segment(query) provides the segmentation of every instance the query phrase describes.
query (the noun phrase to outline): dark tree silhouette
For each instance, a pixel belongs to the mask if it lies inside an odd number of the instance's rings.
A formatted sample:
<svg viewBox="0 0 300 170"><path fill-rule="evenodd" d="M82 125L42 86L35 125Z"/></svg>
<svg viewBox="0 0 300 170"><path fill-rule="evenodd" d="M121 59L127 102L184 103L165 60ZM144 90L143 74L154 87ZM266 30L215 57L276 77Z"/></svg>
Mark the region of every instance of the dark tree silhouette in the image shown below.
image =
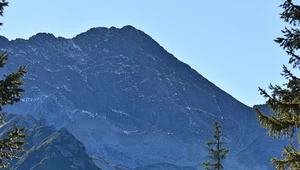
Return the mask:
<svg viewBox="0 0 300 170"><path fill-rule="evenodd" d="M25 127L20 129L14 124L14 129L8 133L6 139L0 139L0 168L7 168L9 164L9 160L11 160L14 158L18 158L17 153L25 150L23 146L27 143L25 140L27 134L24 133ZM24 84L22 81L22 77L26 74L25 70L26 66L21 66L17 72L14 72L8 75L4 75L4 78L0 82L0 112L3 106L8 105L8 104L13 105L14 103L19 101L23 91L24 90L19 87ZM4 52L0 57L0 67L3 68L6 63L8 56L7 52ZM3 16L4 7L8 6L8 2L2 0L0 3L0 16ZM0 121L2 125L5 124L2 114L0 114Z"/></svg>
<svg viewBox="0 0 300 170"><path fill-rule="evenodd" d="M202 164L205 168L207 170L217 170L224 169L223 165L221 164L221 160L225 159L229 151L228 149L224 148L222 148L222 145L226 144L226 142L221 141L221 136L225 137L226 135L221 131L221 127L218 122L215 122L214 139L213 141L208 141L206 144L208 148L208 150L209 158L215 162L205 162Z"/></svg>
<svg viewBox="0 0 300 170"><path fill-rule="evenodd" d="M268 94L263 88L259 88L260 93L267 99L266 104L274 111L275 115L265 115L256 107L256 111L260 122L262 126L269 129L269 135L275 138L287 137L291 139L290 145L283 148L282 153L283 159L275 158L271 158L271 163L275 163L277 169L300 169L300 153L294 145L293 139L296 133L298 137L298 142L300 142L299 128L300 126L300 79L296 76L285 66L283 66L283 71L282 75L287 79L287 83L281 86L277 85L270 85L271 94ZM279 44L286 52L290 56L289 61L295 71L299 71L300 61L300 57L297 53L300 46L300 32L299 28L300 20L300 6L293 3L293 0L285 0L284 3L279 7L283 8L283 12L279 15L281 19L290 24L290 28L286 27L282 30L283 36L275 39L275 42Z"/></svg>

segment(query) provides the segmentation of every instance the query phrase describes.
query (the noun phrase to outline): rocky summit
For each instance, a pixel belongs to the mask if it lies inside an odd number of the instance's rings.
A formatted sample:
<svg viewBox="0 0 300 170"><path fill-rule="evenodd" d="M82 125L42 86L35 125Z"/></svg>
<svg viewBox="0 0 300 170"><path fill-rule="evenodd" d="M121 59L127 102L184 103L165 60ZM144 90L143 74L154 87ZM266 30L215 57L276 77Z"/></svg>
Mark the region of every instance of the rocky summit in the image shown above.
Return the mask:
<svg viewBox="0 0 300 170"><path fill-rule="evenodd" d="M44 119L48 125L53 125L57 128L65 128L84 144L88 153L101 168L104 158L112 164L121 165L117 169L201 169L202 162L207 160L207 150L205 146L206 141L213 137L213 121L219 121L227 135L224 139L228 144L230 152L224 163L227 169L238 170L258 169L262 170L271 168L269 161L271 155L280 154L280 144L267 136L267 130L261 128L253 109L241 103L209 81L189 66L176 58L145 33L129 25L122 28L93 28L70 39L55 36L48 33L38 33L27 40L19 39L9 41L4 37L0 37L0 46L2 51L8 51L9 59L3 73L17 70L18 66L26 64L28 73L24 79L25 83L25 92L22 101L11 107L5 107L6 111L31 114L38 119ZM108 165L105 169L116 168Z"/></svg>

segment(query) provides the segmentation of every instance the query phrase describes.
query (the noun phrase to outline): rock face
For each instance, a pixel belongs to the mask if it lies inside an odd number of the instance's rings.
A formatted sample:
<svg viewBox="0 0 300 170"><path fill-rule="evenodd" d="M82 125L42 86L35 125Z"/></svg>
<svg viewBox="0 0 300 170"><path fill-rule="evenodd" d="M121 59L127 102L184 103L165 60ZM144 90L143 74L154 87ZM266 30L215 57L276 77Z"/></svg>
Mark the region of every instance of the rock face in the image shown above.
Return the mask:
<svg viewBox="0 0 300 170"><path fill-rule="evenodd" d="M57 130L53 127L46 126L42 121L38 121L33 117L29 115L12 114L8 113L4 113L4 119L7 123L3 126L0 129L1 138L5 137L6 133L11 129L13 129L13 125L16 123L19 127L26 126L27 128L26 132L30 135L26 140L29 144L26 145L27 152L20 153L21 158L19 160L15 159L11 162L10 169L15 170L22 170L26 169L39 170L51 170L55 169L68 170L75 169L79 170L84 169L97 170L101 170L95 164L90 156L86 153L84 145L80 142L71 134L64 128Z"/></svg>
<svg viewBox="0 0 300 170"><path fill-rule="evenodd" d="M15 106L6 108L8 111L31 114L38 119L44 118L47 124L51 124L58 128L65 127L78 139L83 142L89 154L96 157L101 156L107 160L130 168L155 167L198 168L208 155L204 143L213 136L213 121L219 121L225 131L228 135L226 139L230 153L228 159L224 162L228 169L270 169L269 159L271 150L264 146L272 147L272 144L265 142L266 130L262 129L252 108L247 107L213 84L187 65L177 59L145 33L130 26L126 26L120 29L114 27L110 28L93 28L71 39L57 38L51 34L40 33L27 40L20 39L9 41L5 37L0 38L0 45L3 50L8 50L9 54L8 65L3 72L16 70L18 66L27 64L29 73L25 78L25 95L22 101ZM259 143L261 147L257 148L255 143ZM262 163L261 159L267 160Z"/></svg>

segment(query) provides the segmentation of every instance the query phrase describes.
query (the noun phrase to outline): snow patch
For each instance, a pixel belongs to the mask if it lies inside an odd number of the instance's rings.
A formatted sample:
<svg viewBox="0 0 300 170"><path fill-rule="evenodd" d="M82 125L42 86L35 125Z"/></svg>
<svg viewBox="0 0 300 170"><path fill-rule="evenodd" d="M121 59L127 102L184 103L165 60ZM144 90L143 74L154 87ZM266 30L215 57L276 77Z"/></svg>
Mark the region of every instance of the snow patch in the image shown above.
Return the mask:
<svg viewBox="0 0 300 170"><path fill-rule="evenodd" d="M85 110L80 111L85 114L89 117L92 117L93 118L99 114L95 113L95 114Z"/></svg>
<svg viewBox="0 0 300 170"><path fill-rule="evenodd" d="M123 133L126 134L130 134L138 132L138 130L130 131L126 130L122 130Z"/></svg>
<svg viewBox="0 0 300 170"><path fill-rule="evenodd" d="M129 116L131 116L123 111L115 110L116 109L111 109L113 112L124 115Z"/></svg>

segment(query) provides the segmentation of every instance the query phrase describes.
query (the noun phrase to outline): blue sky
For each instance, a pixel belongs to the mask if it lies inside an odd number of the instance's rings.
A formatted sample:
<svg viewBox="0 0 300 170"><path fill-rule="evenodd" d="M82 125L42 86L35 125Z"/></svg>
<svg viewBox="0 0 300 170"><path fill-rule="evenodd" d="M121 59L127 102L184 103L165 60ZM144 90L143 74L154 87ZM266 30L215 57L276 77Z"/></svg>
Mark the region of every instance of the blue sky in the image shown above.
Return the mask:
<svg viewBox="0 0 300 170"><path fill-rule="evenodd" d="M284 79L280 76L282 65L287 63L288 58L281 48L273 42L274 38L281 35L280 30L284 27L284 23L279 18L281 0L263 0L241 1L237 0L219 1L209 1L191 0L187 1L161 0L142 1L138 0L87 0L83 1L65 0L30 0L26 1L10 1L10 7L5 8L4 17L0 20L5 25L0 29L0 34L10 39L21 38L27 38L39 32L47 32L59 36L70 38L93 27L104 27L132 25L148 34L169 52L182 61L188 64L213 83L240 101L249 106L260 103L264 103L265 99L258 93L258 86L267 88L269 83L278 84L284 83Z"/></svg>

